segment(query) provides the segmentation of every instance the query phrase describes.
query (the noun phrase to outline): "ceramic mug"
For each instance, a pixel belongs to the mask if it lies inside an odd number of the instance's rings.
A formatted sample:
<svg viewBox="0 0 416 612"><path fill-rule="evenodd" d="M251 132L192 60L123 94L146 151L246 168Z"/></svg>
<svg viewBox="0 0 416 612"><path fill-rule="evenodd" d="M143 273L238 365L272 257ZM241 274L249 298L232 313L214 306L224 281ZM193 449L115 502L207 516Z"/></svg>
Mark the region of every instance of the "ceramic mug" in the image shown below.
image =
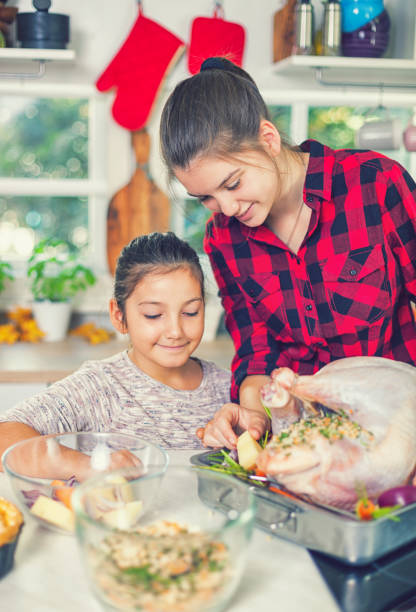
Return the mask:
<svg viewBox="0 0 416 612"><path fill-rule="evenodd" d="M386 118L386 119L370 121L363 124L356 134L356 146L361 149L382 150L395 150L400 149L402 138L402 127L400 119L396 118Z"/></svg>
<svg viewBox="0 0 416 612"><path fill-rule="evenodd" d="M407 151L412 152L416 152L416 125L410 123L404 131L403 134L403 142Z"/></svg>

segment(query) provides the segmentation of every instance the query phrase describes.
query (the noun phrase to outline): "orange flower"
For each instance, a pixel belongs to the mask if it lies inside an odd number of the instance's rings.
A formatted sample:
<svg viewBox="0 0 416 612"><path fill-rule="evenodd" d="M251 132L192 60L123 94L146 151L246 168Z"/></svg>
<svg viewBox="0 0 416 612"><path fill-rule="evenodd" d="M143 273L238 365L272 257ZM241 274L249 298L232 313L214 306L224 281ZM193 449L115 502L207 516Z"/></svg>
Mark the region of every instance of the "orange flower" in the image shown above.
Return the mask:
<svg viewBox="0 0 416 612"><path fill-rule="evenodd" d="M29 320L24 320L20 322L21 334L21 341L30 342L34 343L38 341L46 335L42 330L40 330L35 320L33 319L27 319Z"/></svg>
<svg viewBox="0 0 416 612"><path fill-rule="evenodd" d="M7 318L12 321L13 321L18 325L20 325L21 321L23 321L31 318L32 316L32 312L30 308L22 307L18 307L13 310L7 313Z"/></svg>
<svg viewBox="0 0 416 612"><path fill-rule="evenodd" d="M89 336L94 330L96 326L95 325L95 324L91 322L87 322L87 323L82 324L75 328L70 331L70 335L85 337Z"/></svg>
<svg viewBox="0 0 416 612"><path fill-rule="evenodd" d="M79 336L84 338L93 345L102 343L107 342L114 336L114 332L108 330L104 328L97 327L93 322L87 322L70 331L70 335Z"/></svg>
<svg viewBox="0 0 416 612"><path fill-rule="evenodd" d="M16 328L13 324L5 324L0 326L0 343L13 344L19 340L19 333Z"/></svg>

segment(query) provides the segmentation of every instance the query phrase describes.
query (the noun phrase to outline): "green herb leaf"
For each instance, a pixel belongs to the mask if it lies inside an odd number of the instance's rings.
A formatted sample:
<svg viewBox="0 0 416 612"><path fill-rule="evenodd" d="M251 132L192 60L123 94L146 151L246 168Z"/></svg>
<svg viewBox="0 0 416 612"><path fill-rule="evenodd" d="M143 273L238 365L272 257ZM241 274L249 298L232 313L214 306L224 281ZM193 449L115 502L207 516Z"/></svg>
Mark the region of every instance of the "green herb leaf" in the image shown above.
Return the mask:
<svg viewBox="0 0 416 612"><path fill-rule="evenodd" d="M391 513L402 507L399 505L395 505L393 506L388 506L381 508L376 508L373 512L373 518L375 519L380 518L386 516L391 520L395 522L399 522L400 518L391 514Z"/></svg>
<svg viewBox="0 0 416 612"><path fill-rule="evenodd" d="M271 421L272 417L271 412L269 408L263 404L263 405L264 410Z"/></svg>

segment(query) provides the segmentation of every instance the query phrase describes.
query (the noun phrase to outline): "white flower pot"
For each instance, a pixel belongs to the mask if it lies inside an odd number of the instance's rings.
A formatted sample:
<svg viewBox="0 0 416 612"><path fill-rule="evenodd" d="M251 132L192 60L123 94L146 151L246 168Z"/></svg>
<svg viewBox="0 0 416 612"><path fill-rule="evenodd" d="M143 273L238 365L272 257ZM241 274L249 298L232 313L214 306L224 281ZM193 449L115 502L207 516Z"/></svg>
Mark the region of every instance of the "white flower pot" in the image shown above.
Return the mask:
<svg viewBox="0 0 416 612"><path fill-rule="evenodd" d="M45 333L44 341L59 341L64 339L67 333L72 309L72 302L52 302L45 300L32 303L32 312L39 328Z"/></svg>

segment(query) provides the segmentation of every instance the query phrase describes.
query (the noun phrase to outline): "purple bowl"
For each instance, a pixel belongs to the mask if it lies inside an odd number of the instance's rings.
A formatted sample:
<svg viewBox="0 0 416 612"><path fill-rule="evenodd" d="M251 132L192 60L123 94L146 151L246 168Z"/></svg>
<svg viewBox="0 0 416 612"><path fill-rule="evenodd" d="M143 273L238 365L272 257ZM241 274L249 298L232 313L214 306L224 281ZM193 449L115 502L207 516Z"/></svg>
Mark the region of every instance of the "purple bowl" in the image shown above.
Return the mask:
<svg viewBox="0 0 416 612"><path fill-rule="evenodd" d="M372 48L365 49L359 48L361 49L352 49L342 47L343 57L351 57L374 58L380 58L383 54L385 50L370 49Z"/></svg>
<svg viewBox="0 0 416 612"><path fill-rule="evenodd" d="M353 42L357 41L359 42L367 40L383 40L381 41L389 40L389 32L382 32L367 30L360 29L353 32L347 33L342 33L342 40Z"/></svg>
<svg viewBox="0 0 416 612"><path fill-rule="evenodd" d="M348 49L377 49L383 51L387 48L388 44L388 40L384 41L374 40L369 40L361 42L353 41L342 41L342 47Z"/></svg>
<svg viewBox="0 0 416 612"><path fill-rule="evenodd" d="M376 32L368 30L359 29L349 33L342 33L342 51L344 56L381 57L389 45L389 32Z"/></svg>
<svg viewBox="0 0 416 612"><path fill-rule="evenodd" d="M350 46L342 46L342 51L344 56L349 57L381 57L385 51L385 47L360 47Z"/></svg>
<svg viewBox="0 0 416 612"><path fill-rule="evenodd" d="M350 32L342 32L342 52L344 56L355 57L381 57L387 48L389 41L390 19L388 13L384 10L382 13L359 28Z"/></svg>
<svg viewBox="0 0 416 612"><path fill-rule="evenodd" d="M373 48L367 47L369 48L352 48L343 46L342 48L343 56L348 57L378 58L382 56L386 48L381 49Z"/></svg>
<svg viewBox="0 0 416 612"><path fill-rule="evenodd" d="M374 45L365 45L367 46L359 45L350 45L342 45L342 51L344 56L355 57L381 57L386 49L387 45L378 46Z"/></svg>

